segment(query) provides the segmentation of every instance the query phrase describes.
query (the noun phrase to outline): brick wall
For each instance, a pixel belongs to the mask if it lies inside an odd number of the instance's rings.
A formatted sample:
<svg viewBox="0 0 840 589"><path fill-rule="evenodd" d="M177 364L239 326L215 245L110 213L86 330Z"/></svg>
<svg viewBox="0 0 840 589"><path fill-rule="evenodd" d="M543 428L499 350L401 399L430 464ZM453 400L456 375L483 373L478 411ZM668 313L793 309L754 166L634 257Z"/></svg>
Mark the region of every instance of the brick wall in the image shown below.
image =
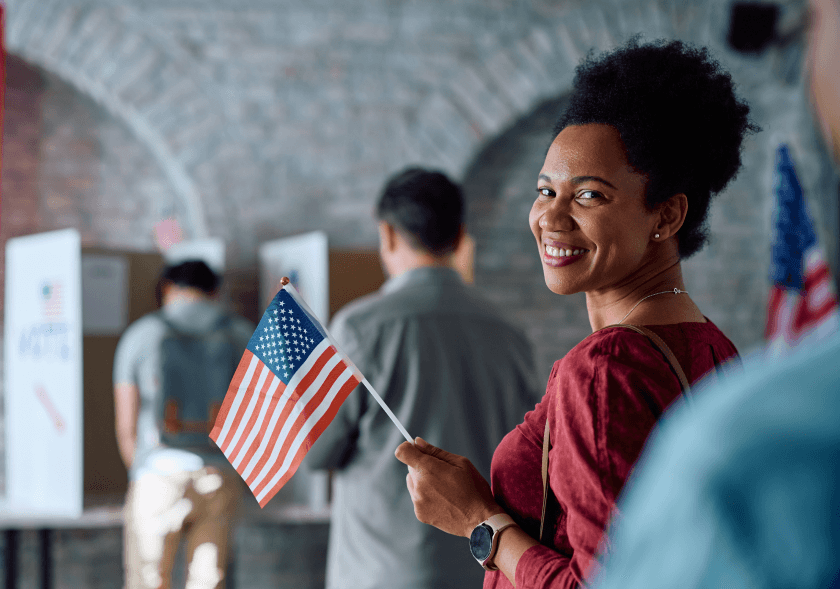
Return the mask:
<svg viewBox="0 0 840 589"><path fill-rule="evenodd" d="M154 223L175 215L191 237L220 236L228 242L232 302L253 317L256 312L256 246L263 240L323 228L334 246L374 246L377 237L370 210L384 177L408 164L419 163L442 168L466 183L471 227L478 246L476 285L520 320L537 346L541 374L589 331L583 296L557 297L545 288L526 219L551 125L571 84L574 65L591 49L608 49L636 32L684 39L709 46L731 72L765 132L749 140L744 149L745 170L713 207L711 245L684 265L688 289L704 311L745 351L759 343L763 326L772 218L772 151L779 139L791 142L820 232L834 262L838 254L837 181L811 123L801 71L802 39L758 56L735 55L726 48L728 0L572 0L567 2L488 0L445 1L319 0L304 4L290 0L243 0L234 7L219 0L7 0L7 45L11 52L4 132L3 211L0 238L66 226L78 227L87 245L151 249ZM113 531L68 533L56 548L93 586L95 554L112 554ZM284 540L270 546L276 530L248 531L254 560L247 573L263 574ZM249 586L279 586L281 566ZM312 546L323 546L323 530L313 532ZM111 564L101 567L102 578L114 580Z"/></svg>

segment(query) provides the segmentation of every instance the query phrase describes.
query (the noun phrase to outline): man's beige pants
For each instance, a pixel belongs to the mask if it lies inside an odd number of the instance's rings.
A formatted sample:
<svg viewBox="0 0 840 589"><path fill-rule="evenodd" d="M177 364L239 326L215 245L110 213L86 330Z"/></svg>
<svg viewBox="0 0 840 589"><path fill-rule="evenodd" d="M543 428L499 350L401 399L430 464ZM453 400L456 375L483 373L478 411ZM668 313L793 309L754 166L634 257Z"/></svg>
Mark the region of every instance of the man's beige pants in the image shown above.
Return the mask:
<svg viewBox="0 0 840 589"><path fill-rule="evenodd" d="M126 589L169 589L176 551L182 538L186 539L186 558L187 564L186 589L222 589L233 527L241 498L242 484L235 476L220 473L217 469L205 468L200 470L166 475L146 475L130 483L124 511L125 527L124 560Z"/></svg>

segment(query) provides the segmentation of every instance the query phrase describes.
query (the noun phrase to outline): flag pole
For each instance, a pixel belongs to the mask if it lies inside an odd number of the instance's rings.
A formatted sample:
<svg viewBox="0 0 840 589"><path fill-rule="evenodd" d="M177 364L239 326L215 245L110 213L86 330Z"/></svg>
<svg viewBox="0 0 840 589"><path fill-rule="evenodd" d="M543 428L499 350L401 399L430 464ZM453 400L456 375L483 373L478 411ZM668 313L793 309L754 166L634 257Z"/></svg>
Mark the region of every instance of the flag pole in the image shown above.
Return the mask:
<svg viewBox="0 0 840 589"><path fill-rule="evenodd" d="M351 363L353 370L360 376L363 384L403 435L408 442L413 444L414 442L403 425L372 386L344 353L340 349L338 345L329 333L324 330L324 335L336 349L347 361ZM314 317L318 317L311 310L303 299L297 295L296 289L291 285L288 277L283 276L280 281L281 287L285 289L289 285L289 292L296 302Z"/></svg>
<svg viewBox="0 0 840 589"><path fill-rule="evenodd" d="M374 389L367 379L363 378L362 382L375 399L400 431L408 442L414 444L413 440L409 435L407 431L395 415L380 396Z"/></svg>

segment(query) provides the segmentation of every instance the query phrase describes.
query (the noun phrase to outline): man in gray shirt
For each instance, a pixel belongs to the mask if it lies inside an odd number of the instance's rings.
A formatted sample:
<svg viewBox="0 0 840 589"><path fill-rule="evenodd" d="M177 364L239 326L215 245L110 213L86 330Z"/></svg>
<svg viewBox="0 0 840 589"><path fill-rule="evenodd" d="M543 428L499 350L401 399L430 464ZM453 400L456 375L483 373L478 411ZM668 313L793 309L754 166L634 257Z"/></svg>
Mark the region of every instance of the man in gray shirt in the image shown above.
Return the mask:
<svg viewBox="0 0 840 589"><path fill-rule="evenodd" d="M341 309L332 322L331 333L412 435L418 435L435 445L468 457L488 480L492 453L504 435L514 428L540 398L530 341L492 306L464 283L452 266L453 253L464 237L464 205L461 189L442 174L413 167L393 177L386 185L377 206L381 259L390 278L380 290ZM405 491L405 467L394 458L394 450L403 440L403 436L362 386L349 395L334 420L311 449L305 460L309 468L335 470L327 570L327 589L408 589L481 587L485 571L475 562L464 540L417 522L409 495Z"/></svg>

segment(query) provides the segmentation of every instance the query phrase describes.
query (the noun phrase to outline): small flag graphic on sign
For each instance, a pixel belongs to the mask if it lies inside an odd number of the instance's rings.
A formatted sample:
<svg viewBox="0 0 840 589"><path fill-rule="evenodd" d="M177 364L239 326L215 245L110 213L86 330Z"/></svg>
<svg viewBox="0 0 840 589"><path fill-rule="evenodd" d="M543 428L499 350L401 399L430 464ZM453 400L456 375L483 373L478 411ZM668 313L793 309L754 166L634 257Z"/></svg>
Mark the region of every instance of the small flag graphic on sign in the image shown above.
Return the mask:
<svg viewBox="0 0 840 589"><path fill-rule="evenodd" d="M232 380L210 436L248 485L262 508L295 473L307 451L333 419L339 407L349 394L363 379L357 368L338 348L295 289L289 284L280 290L269 305L248 345Z"/></svg>

